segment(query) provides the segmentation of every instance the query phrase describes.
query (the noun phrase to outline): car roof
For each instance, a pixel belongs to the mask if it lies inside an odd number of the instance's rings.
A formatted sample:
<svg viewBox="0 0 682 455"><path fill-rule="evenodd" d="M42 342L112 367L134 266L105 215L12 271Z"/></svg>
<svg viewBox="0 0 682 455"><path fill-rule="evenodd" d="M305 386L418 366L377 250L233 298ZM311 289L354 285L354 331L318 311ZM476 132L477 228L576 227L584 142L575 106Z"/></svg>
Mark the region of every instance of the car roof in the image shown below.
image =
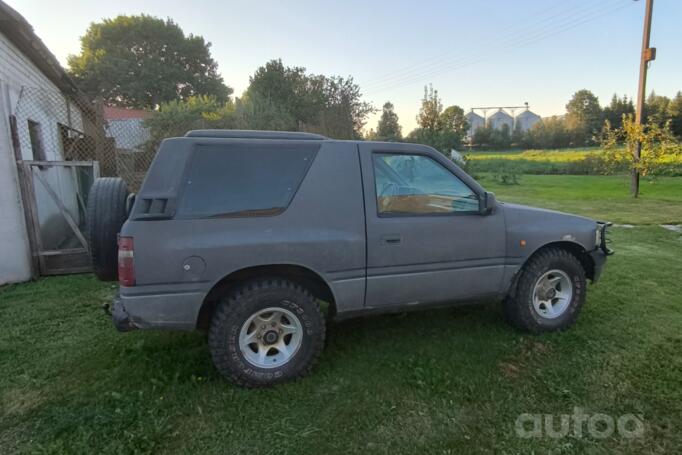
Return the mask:
<svg viewBox="0 0 682 455"><path fill-rule="evenodd" d="M186 133L184 137L209 138L232 138L255 139L269 139L292 140L328 140L328 138L318 134L302 132L268 131L212 129L210 130L193 130Z"/></svg>

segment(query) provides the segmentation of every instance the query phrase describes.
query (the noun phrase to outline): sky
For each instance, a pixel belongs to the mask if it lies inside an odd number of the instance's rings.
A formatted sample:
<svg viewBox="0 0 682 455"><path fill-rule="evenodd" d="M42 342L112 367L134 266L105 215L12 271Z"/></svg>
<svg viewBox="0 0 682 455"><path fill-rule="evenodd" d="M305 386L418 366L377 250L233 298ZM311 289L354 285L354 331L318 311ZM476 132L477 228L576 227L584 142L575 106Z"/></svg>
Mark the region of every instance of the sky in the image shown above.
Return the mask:
<svg viewBox="0 0 682 455"><path fill-rule="evenodd" d="M566 102L575 91L586 87L594 92L604 106L614 94L636 96L645 1L627 0L452 0L390 1L350 0L335 2L315 0L234 0L230 1L182 0L118 0L105 2L88 0L4 0L22 14L64 66L68 55L80 52L80 40L90 23L122 14L147 14L175 20L187 34L201 35L212 43L211 52L225 81L239 96L248 85L250 75L268 60L281 58L286 66L302 66L316 74L351 76L360 85L364 99L380 109L385 101L393 102L405 134L414 128L425 84L434 84L445 106L456 104L465 109L486 106L519 106L528 101L531 110L542 116L564 114ZM657 47L657 57L650 67L647 90L672 97L682 86L682 0L654 0L651 46ZM366 128L375 128L380 112L371 116Z"/></svg>

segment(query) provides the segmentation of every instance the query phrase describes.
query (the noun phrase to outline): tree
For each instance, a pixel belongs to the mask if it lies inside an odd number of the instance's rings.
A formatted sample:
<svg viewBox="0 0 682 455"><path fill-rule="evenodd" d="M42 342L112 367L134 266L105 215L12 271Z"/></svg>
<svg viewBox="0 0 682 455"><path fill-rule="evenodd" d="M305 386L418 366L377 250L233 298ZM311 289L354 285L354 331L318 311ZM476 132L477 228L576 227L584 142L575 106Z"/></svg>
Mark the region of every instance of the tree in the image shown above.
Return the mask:
<svg viewBox="0 0 682 455"><path fill-rule="evenodd" d="M526 133L522 142L524 147L532 149L550 149L568 147L571 139L570 134L567 128L565 120L559 117L554 116L549 118L544 118L540 121L534 124Z"/></svg>
<svg viewBox="0 0 682 455"><path fill-rule="evenodd" d="M162 103L149 119L144 120L144 126L149 129L150 139L145 147L147 151L155 152L162 139L169 137L183 136L187 131L195 129L227 129L236 127L235 108L232 102L224 103L213 97L203 96L197 96L181 100L176 100Z"/></svg>
<svg viewBox="0 0 682 455"><path fill-rule="evenodd" d="M655 123L659 126L664 126L669 119L669 106L671 101L668 97L656 95L656 93L652 91L645 101L644 110L644 117L643 121L647 123L651 122Z"/></svg>
<svg viewBox="0 0 682 455"><path fill-rule="evenodd" d="M451 132L459 138L459 142L466 135L469 128L469 124L465 116L464 111L462 108L456 105L452 105L443 110L440 116L440 128Z"/></svg>
<svg viewBox="0 0 682 455"><path fill-rule="evenodd" d="M604 108L604 119L610 123L611 127L617 129L622 126L623 118L624 115L634 115L635 111L635 108L632 100L627 98L625 95L621 98L614 94L609 105Z"/></svg>
<svg viewBox="0 0 682 455"><path fill-rule="evenodd" d="M318 112L316 121L309 130L331 137L342 139L361 139L364 126L368 115L376 110L370 103L361 101L361 94L359 86L355 84L352 77L345 78L338 76L313 76L314 79L319 79L322 84L322 91L325 103L322 110Z"/></svg>
<svg viewBox="0 0 682 455"><path fill-rule="evenodd" d="M443 109L442 103L438 95L438 91L433 89L433 88L430 84L428 87L424 86L424 94L419 112L416 118L419 128L431 133L434 133L440 129L440 116Z"/></svg>
<svg viewBox="0 0 682 455"><path fill-rule="evenodd" d="M381 117L378 123L376 132L374 136L375 140L393 142L398 142L402 140L402 129L399 123L398 115L394 112L394 105L387 101L383 106Z"/></svg>
<svg viewBox="0 0 682 455"><path fill-rule="evenodd" d="M643 176L654 174L661 167L671 158L682 159L682 146L676 139L670 129L668 122L662 127L652 119L644 125L640 125L635 122L632 116L624 117L623 126L619 129L614 129L607 123L602 144L605 162L609 168L617 170L624 167L630 170L636 170ZM635 161L633 153L637 143L641 144L640 160Z"/></svg>
<svg viewBox="0 0 682 455"><path fill-rule="evenodd" d="M274 106L287 111L294 118L295 124L292 128L297 129L299 122L311 124L315 121L316 117L325 105L325 98L323 89L324 83L323 79L308 76L304 67L286 67L280 59L270 61L258 68L250 78L250 82L244 97L257 97L268 100Z"/></svg>
<svg viewBox="0 0 682 455"><path fill-rule="evenodd" d="M272 60L256 70L252 77L244 98L266 100L272 108L286 113L292 124L290 129L314 132L341 139L359 139L367 117L374 109L370 104L362 101L360 89L353 79L336 76L313 75L307 74L304 67L286 67L281 60Z"/></svg>
<svg viewBox="0 0 682 455"><path fill-rule="evenodd" d="M571 134L572 144L579 145L589 145L593 143L595 135L601 130L602 124L602 111L597 97L591 91L583 89L576 92L566 106L566 124Z"/></svg>
<svg viewBox="0 0 682 455"><path fill-rule="evenodd" d="M237 128L251 130L261 130L284 131L296 129L296 122L292 115L285 109L279 105L275 104L272 100L257 93L250 93L235 101L235 124Z"/></svg>
<svg viewBox="0 0 682 455"><path fill-rule="evenodd" d="M419 112L416 118L419 126L408 135L410 141L429 145L447 155L451 149L459 146L468 128L468 123L461 108L453 105L444 110L442 102L438 96L438 92L430 85L424 88L424 94Z"/></svg>
<svg viewBox="0 0 682 455"><path fill-rule="evenodd" d="M154 109L160 104L178 99L183 100L195 96L211 96L219 103L226 102L233 90L226 86L218 73L217 64L210 55L210 45L201 36L185 35L180 27L169 19L165 20L145 15L135 16L121 16L91 24L81 40L81 54L68 56L69 72L85 93L92 97L102 97L107 103L127 107Z"/></svg>
<svg viewBox="0 0 682 455"><path fill-rule="evenodd" d="M671 128L672 132L679 138L682 138L682 92L678 91L675 97L671 101L668 106L669 116L670 116Z"/></svg>

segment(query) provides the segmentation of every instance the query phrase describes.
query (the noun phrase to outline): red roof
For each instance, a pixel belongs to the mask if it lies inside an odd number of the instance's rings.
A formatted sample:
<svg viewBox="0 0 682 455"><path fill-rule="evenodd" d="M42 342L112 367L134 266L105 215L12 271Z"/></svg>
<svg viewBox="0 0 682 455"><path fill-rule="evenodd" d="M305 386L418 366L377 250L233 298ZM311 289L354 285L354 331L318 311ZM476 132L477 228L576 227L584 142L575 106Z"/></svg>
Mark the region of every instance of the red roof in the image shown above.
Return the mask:
<svg viewBox="0 0 682 455"><path fill-rule="evenodd" d="M103 113L105 120L112 120L135 119L145 119L151 116L151 112L143 110L137 109L131 109L120 107L104 106Z"/></svg>

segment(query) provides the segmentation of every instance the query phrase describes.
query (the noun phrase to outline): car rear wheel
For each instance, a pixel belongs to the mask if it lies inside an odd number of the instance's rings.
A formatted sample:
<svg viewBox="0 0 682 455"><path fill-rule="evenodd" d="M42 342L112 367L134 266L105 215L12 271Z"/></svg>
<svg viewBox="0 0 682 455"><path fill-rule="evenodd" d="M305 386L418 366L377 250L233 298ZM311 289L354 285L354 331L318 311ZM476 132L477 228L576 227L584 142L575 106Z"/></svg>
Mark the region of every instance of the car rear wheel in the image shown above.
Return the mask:
<svg viewBox="0 0 682 455"><path fill-rule="evenodd" d="M264 387L300 378L309 372L318 359L324 344L325 332L324 318L315 299L306 289L288 280L273 278L252 281L236 289L218 303L213 315L209 331L208 343L214 365L222 375L237 384L246 387Z"/></svg>
<svg viewBox="0 0 682 455"><path fill-rule="evenodd" d="M514 293L506 298L504 302L505 315L510 323L520 329L533 332L563 330L574 324L586 297L586 278L584 269L576 257L568 251L558 248L548 248L531 258L522 270Z"/></svg>

